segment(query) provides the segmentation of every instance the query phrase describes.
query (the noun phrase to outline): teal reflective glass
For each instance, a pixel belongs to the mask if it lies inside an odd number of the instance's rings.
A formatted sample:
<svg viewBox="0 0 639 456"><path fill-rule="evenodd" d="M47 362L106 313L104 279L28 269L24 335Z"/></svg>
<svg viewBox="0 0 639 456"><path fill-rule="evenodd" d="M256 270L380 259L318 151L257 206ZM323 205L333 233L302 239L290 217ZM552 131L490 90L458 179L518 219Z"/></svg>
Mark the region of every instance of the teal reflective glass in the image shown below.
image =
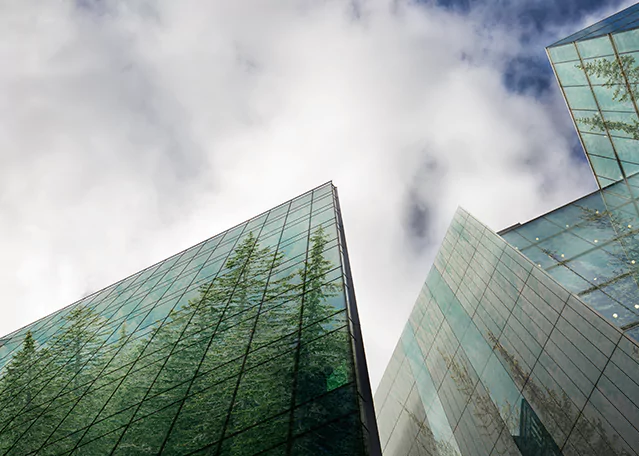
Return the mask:
<svg viewBox="0 0 639 456"><path fill-rule="evenodd" d="M605 56L614 54L612 44L608 36L603 36L601 37L577 42L579 53L582 59L588 59L586 58Z"/></svg>
<svg viewBox="0 0 639 456"><path fill-rule="evenodd" d="M384 404L378 412L379 427L385 429L386 455L405 456L406 441L433 449L430 454L482 454L560 455L565 442L583 439L581 432L594 439L592 431L612 441L621 434L603 426L594 418L586 428L578 427L577 418L582 407L595 407L588 400L588 394L599 380L610 356L617 356L616 329L584 302L573 296L547 274L524 257L530 248L519 251L492 235L493 248L475 244L463 260L447 262L445 272L433 266L424 285L429 293L421 292L392 359L407 359L408 363L393 363L382 377ZM598 264L618 254L610 242L601 248L595 243L579 239L573 232L572 222L590 237L613 231L609 220L597 212L603 203L600 195L591 195L578 202L580 206L565 207L542 223L538 220L529 228L516 227L504 234L505 238L518 239L512 234L525 231L528 237L537 233L544 237L534 243L564 251L574 250L575 261L592 254L591 263ZM563 284L571 281L574 291L581 292L584 299L600 289L569 269L571 261L553 261L549 270ZM632 411L630 404L639 399L639 388L622 390L633 397L618 395L617 390L602 382L602 386L620 409ZM414 429L401 406L413 403L417 393L425 410L416 415L426 433L425 437ZM486 234L486 229L460 209L449 232L463 233L468 225ZM617 280L603 284L614 294L635 293L631 277L626 273ZM502 251L485 282L477 279L486 264L481 255L490 255L491 250ZM616 304L610 302L608 307L591 306L617 320L626 318ZM454 290L450 288L449 275L461 279L460 286ZM471 307L464 301L475 294L478 302ZM633 372L626 361L623 372ZM539 247L531 247L549 258ZM639 351L639 345L629 349ZM497 273L502 279L493 280ZM592 454L575 451L579 455ZM390 379L398 385L395 389Z"/></svg>
<svg viewBox="0 0 639 456"><path fill-rule="evenodd" d="M634 139L627 137L624 138L620 137L613 137L612 140L617 154L622 161L639 163L639 140Z"/></svg>
<svg viewBox="0 0 639 456"><path fill-rule="evenodd" d="M600 65L604 65L617 71L618 71L619 67L617 60L615 56L609 56L605 57L598 57L583 60L583 63L573 63L583 71L585 76L586 72L591 86L600 86L606 84L610 81L609 72L605 71L597 71L596 68ZM619 83L620 79L613 79L611 83Z"/></svg>
<svg viewBox="0 0 639 456"><path fill-rule="evenodd" d="M566 45L555 47L551 47L547 49L549 53L551 61L556 64L561 62L572 61L578 61L579 57L575 48L574 44L571 43Z"/></svg>
<svg viewBox="0 0 639 456"><path fill-rule="evenodd" d="M627 90L625 84L616 84L610 87L595 85L592 89L599 107L603 111L618 111L631 112L635 110L631 99L629 99ZM572 109L578 109L577 107Z"/></svg>
<svg viewBox="0 0 639 456"><path fill-rule="evenodd" d="M564 91L568 104L571 109L597 110L598 108L594 97L590 87L565 87Z"/></svg>
<svg viewBox="0 0 639 456"><path fill-rule="evenodd" d="M577 63L573 62L567 62L563 63L555 63L555 70L560 83L563 87L572 86L584 86L589 83L583 70L579 68Z"/></svg>
<svg viewBox="0 0 639 456"><path fill-rule="evenodd" d="M622 174L617 161L612 159L591 155L589 158L594 171L597 176L599 176L616 181L622 179Z"/></svg>
<svg viewBox="0 0 639 456"><path fill-rule="evenodd" d="M639 119L634 112L625 111L621 112L611 111L606 111L602 113L603 118L608 124L608 130L611 136L626 138L635 138L634 125L639 125ZM634 160L638 159L635 154Z"/></svg>
<svg viewBox="0 0 639 456"><path fill-rule="evenodd" d="M639 50L639 29L635 29L619 33L613 35L613 40L616 46L619 53L636 51Z"/></svg>

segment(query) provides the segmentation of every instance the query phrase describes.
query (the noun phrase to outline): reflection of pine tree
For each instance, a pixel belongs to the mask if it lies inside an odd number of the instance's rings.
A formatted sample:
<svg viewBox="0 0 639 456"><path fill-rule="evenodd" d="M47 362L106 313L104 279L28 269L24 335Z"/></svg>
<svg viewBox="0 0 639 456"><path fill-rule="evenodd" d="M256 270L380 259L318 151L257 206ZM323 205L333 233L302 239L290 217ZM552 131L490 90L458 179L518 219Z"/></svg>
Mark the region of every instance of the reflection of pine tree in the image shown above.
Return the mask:
<svg viewBox="0 0 639 456"><path fill-rule="evenodd" d="M634 314L634 310L627 305L637 293L639 288L636 267L632 266L631 260L639 257L639 245L634 237L637 233L630 230L637 218L618 210L600 211L591 207L576 205L579 210L579 226L588 228L590 235L594 237L611 237L611 244L601 245L592 245L592 250L599 248L606 252L599 258L608 258L606 263L579 262L579 271L573 265L574 258L562 258L559 252L545 248L541 250L556 262L559 267L564 267L592 286L577 292L581 296L603 287L607 287L614 284L614 291L611 295L618 303L617 305L624 307ZM603 290L608 294L613 287ZM599 277L599 282L593 281L593 277ZM583 267L591 268L585 273ZM592 238L584 240L592 243ZM590 251L581 253L588 255Z"/></svg>
<svg viewBox="0 0 639 456"><path fill-rule="evenodd" d="M348 347L347 335L344 331L335 332L327 336L324 335L333 329L334 322L329 318L337 310L326 302L331 298L335 296L341 291L341 282L334 282L326 283L326 276L335 266L323 256L327 241L324 231L321 226L311 235L311 245L306 270L299 270L305 284L306 292L302 298L303 306L301 325L302 329L302 343L299 350L299 359L298 386L301 390L303 397L309 398L340 386L349 381L346 365L348 359L343 350ZM294 319L300 317L293 315Z"/></svg>
<svg viewBox="0 0 639 456"><path fill-rule="evenodd" d="M293 385L294 350L298 345L299 329L303 327L299 356L305 370L299 379L318 395L350 381L347 335L340 333L326 334L338 327L330 316L337 311L328 301L341 290L339 285L325 283L325 276L335 266L324 257L328 238L319 227L312 235L307 261L295 268L288 265L282 252L260 246L254 233L247 234L233 250L218 277L181 298L188 303L173 311L145 337L134 340L122 324L107 349L102 347L103 337L97 335L104 322L88 308L74 308L65 318L65 329L38 350L31 333L27 333L23 347L7 365L0 379L0 391L6 392L0 398L0 454L12 448L10 455L24 455L37 450L39 454L56 454L76 448L74 454L109 454L117 440L119 450L129 454L156 454L161 447L166 454L180 454L214 443L226 426L226 435L231 435L290 408ZM249 439L236 439L232 449L239 454L256 444ZM245 372L238 381L241 365ZM233 418L226 422L230 410ZM261 439L275 438L267 434Z"/></svg>
<svg viewBox="0 0 639 456"><path fill-rule="evenodd" d="M584 70L588 75L607 79L603 86L609 89L614 89L613 98L620 102L631 101L631 96L627 91L625 86L627 77L628 82L634 83L639 82L639 68L635 64L635 58L631 55L621 55L618 60L597 59L581 64L575 65L580 69ZM636 97L638 94L635 87L632 95Z"/></svg>
<svg viewBox="0 0 639 456"><path fill-rule="evenodd" d="M631 136L635 140L639 140L639 123L636 119L632 119L632 123L623 121L618 121L604 120L600 114L596 113L589 117L576 119L595 130L602 132L611 131L621 131Z"/></svg>
<svg viewBox="0 0 639 456"><path fill-rule="evenodd" d="M270 297L285 288L285 280L268 283L269 271L280 266L284 256L268 247L260 247L252 231L238 243L218 276L211 282L200 287L187 304L172 312L164 323L155 328L149 341L141 341L145 346L141 351L146 367L134 370L135 381L128 381L128 400L139 404L133 419L141 418L124 435L118 447L131 452L154 452L163 444L168 452L179 452L209 443L219 437L235 386L237 373L247 346L258 312L259 305L266 295ZM171 439L162 443L171 427ZM148 438L152 431L156 438Z"/></svg>
<svg viewBox="0 0 639 456"><path fill-rule="evenodd" d="M38 376L29 383L30 391L30 401L22 406L6 429L15 434L17 439L9 454L27 454L40 448L49 442L53 442L52 451L56 449L65 436L82 426L95 408L96 404L88 399L97 397L84 395L97 374L95 370L101 364L98 349L100 343L96 334L101 322L89 308L75 307L64 318L64 329L50 341L50 348L35 350L32 337L29 332L21 352L28 353L33 360L29 370ZM23 358L16 358L22 363ZM3 381L9 376L5 374Z"/></svg>
<svg viewBox="0 0 639 456"><path fill-rule="evenodd" d="M32 334L29 330L25 336L22 348L15 355L6 367L0 380L0 389L2 393L0 399L0 449L2 455L12 447L15 454L29 448L28 441L26 447L23 442L13 443L22 436L29 440L37 440L42 438L47 429L33 428L24 435L24 429L43 412L44 406L33 402L42 386L41 381L42 377L38 375L42 365L47 363L42 351L37 349ZM41 396L38 396L37 400L41 400Z"/></svg>
<svg viewBox="0 0 639 456"><path fill-rule="evenodd" d="M104 322L93 310L87 307L75 307L65 317L65 330L50 341L51 347L50 351L53 361L50 367L56 369L55 377L49 382L43 392L56 398L47 406L56 419L47 422L40 418L38 425L49 427L50 433L45 440L36 444L40 446L49 445L50 454L66 450L68 445L73 447L79 437L79 433L65 439L69 435L86 424L90 420L103 399L99 393L88 393L103 365L100 349L103 342L97 335Z"/></svg>
<svg viewBox="0 0 639 456"><path fill-rule="evenodd" d="M612 99L621 103L636 99L639 94L637 83L639 83L639 66L636 65L635 58L630 55L621 55L618 60L598 59L581 64L576 65L576 67L585 71L587 75L605 79L603 86L613 91ZM576 119L587 125L602 132L615 130L624 132L632 136L634 140L639 140L639 122L633 119L632 123L621 121L614 121L604 120L598 112L591 117ZM630 92L627 90L628 84L631 88Z"/></svg>

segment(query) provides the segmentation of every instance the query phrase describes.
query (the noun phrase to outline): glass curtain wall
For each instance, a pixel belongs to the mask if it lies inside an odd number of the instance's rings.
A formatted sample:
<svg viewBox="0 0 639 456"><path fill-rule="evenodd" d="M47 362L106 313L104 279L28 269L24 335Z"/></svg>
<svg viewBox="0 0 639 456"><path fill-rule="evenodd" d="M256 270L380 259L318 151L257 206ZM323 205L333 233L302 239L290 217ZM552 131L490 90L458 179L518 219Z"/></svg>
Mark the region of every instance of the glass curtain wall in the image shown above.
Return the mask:
<svg viewBox="0 0 639 456"><path fill-rule="evenodd" d="M639 96L639 5L635 5L556 43L547 48L548 55L569 108L583 146L600 188L604 187L639 172L639 113L637 103Z"/></svg>
<svg viewBox="0 0 639 456"><path fill-rule="evenodd" d="M366 372L335 187L328 183L108 287L1 339L0 348L0 455L120 455L143 454L193 455L375 455L376 427L365 419L372 411L368 378L360 378Z"/></svg>
<svg viewBox="0 0 639 456"><path fill-rule="evenodd" d="M545 270L558 282L634 339L639 341L639 176L634 176L575 201L526 223L499 233L504 239L541 268Z"/></svg>
<svg viewBox="0 0 639 456"><path fill-rule="evenodd" d="M516 455L527 456L552 455L637 455L639 450L639 345L561 286L543 270L463 210L458 209L375 396L381 443L386 456Z"/></svg>

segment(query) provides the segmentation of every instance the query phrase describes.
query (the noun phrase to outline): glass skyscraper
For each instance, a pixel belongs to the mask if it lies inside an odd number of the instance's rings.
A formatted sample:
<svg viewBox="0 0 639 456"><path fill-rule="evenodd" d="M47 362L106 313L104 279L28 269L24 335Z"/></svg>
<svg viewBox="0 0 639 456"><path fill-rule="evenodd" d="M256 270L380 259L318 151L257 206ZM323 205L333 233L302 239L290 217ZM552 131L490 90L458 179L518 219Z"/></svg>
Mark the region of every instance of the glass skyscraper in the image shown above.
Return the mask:
<svg viewBox="0 0 639 456"><path fill-rule="evenodd" d="M379 443L336 189L329 182L87 297L55 313L0 339L0 455L134 455L155 454L178 455L379 455Z"/></svg>
<svg viewBox="0 0 639 456"><path fill-rule="evenodd" d="M460 208L456 214L376 393L376 408L383 454L390 455L636 455L639 445L639 345L599 313L563 287L552 277L502 238Z"/></svg>
<svg viewBox="0 0 639 456"><path fill-rule="evenodd" d="M639 112L637 102L639 94L639 3L621 12L553 44L547 48L548 55L576 126L581 141L598 183L601 188L635 174L639 171L639 157L637 153L639 146Z"/></svg>
<svg viewBox="0 0 639 456"><path fill-rule="evenodd" d="M549 46L548 54L600 190L528 222L510 227L496 234L461 208L456 213L375 396L381 444L385 456L514 455L520 456L567 455L639 455L639 122L637 103L639 92L639 4Z"/></svg>

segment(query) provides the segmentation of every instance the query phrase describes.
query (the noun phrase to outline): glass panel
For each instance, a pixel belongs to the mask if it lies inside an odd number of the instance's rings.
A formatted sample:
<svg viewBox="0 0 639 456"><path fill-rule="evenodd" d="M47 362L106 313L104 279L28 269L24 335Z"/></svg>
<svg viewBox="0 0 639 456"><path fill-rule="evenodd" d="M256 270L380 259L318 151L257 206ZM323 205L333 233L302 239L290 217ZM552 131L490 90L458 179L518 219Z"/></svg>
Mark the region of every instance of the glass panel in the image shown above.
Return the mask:
<svg viewBox="0 0 639 456"><path fill-rule="evenodd" d="M612 45L608 36L603 36L601 37L577 42L577 46L582 59L601 56L614 54L613 50Z"/></svg>
<svg viewBox="0 0 639 456"><path fill-rule="evenodd" d="M621 160L628 162L632 162L639 163L639 141L633 139L613 137L612 140L618 155Z"/></svg>
<svg viewBox="0 0 639 456"><path fill-rule="evenodd" d="M577 63L573 62L567 62L565 63L559 63L555 64L555 69L561 85L564 86L584 86L589 83L583 70L579 68Z"/></svg>
<svg viewBox="0 0 639 456"><path fill-rule="evenodd" d="M579 60L579 57L573 43L572 43L561 46L548 48L548 50L551 60L555 63L563 62L571 60Z"/></svg>
<svg viewBox="0 0 639 456"><path fill-rule="evenodd" d="M634 29L636 30L632 30L620 33L614 34L613 37L617 50L620 53L626 52L635 51L639 50L639 29Z"/></svg>
<svg viewBox="0 0 639 456"><path fill-rule="evenodd" d="M590 160L595 173L599 176L610 179L615 180L620 180L622 177L621 171L618 164L615 160L605 158L591 155Z"/></svg>
<svg viewBox="0 0 639 456"><path fill-rule="evenodd" d="M569 105L571 109L576 109L597 110L598 108L592 93L590 87L565 87L564 92Z"/></svg>

